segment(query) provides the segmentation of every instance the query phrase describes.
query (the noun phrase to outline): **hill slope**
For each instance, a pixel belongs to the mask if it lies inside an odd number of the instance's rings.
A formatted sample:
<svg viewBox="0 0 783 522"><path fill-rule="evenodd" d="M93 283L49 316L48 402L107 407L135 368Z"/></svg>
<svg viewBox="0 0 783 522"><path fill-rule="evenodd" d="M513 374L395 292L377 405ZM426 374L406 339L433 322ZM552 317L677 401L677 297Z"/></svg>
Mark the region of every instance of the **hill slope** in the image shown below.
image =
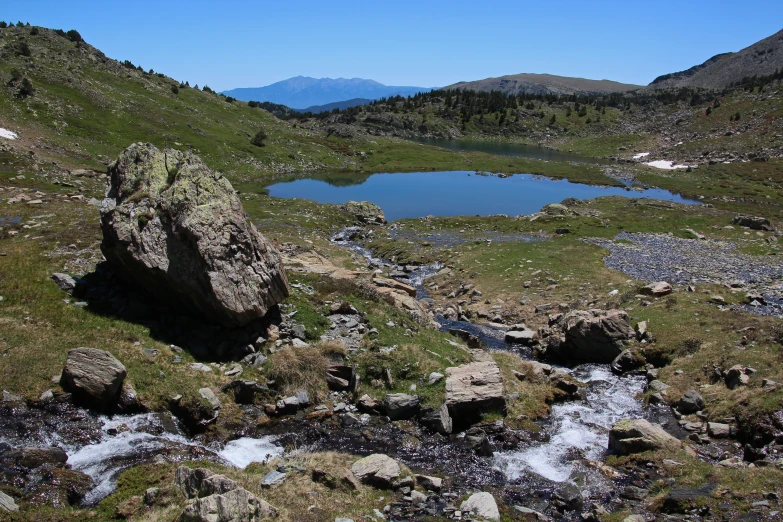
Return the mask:
<svg viewBox="0 0 783 522"><path fill-rule="evenodd" d="M365 98L355 98L353 99L321 105L317 105L308 107L298 111L305 112L311 112L314 114L331 111L335 109L344 110L350 108L368 104L373 100Z"/></svg>
<svg viewBox="0 0 783 522"><path fill-rule="evenodd" d="M443 89L453 89L483 91L500 91L507 94L534 94L538 95L551 94L593 94L621 92L641 88L641 86L629 84L624 84L608 80L594 80L579 78L565 77L547 74L521 73L523 74L509 75L500 77L468 82L458 82Z"/></svg>
<svg viewBox="0 0 783 522"><path fill-rule="evenodd" d="M292 108L301 109L359 98L372 99L398 95L406 96L431 90L430 88L410 86L387 86L373 80L357 78L339 78L335 79L327 78L318 79L309 77L298 76L263 87L249 88L238 88L226 91L223 94L245 101L266 101L286 105Z"/></svg>
<svg viewBox="0 0 783 522"><path fill-rule="evenodd" d="M718 89L723 89L747 77L773 75L776 71L783 70L783 29L777 33L754 44L736 53L727 53L716 55L703 63L684 71L669 74L658 77L649 85L654 88L675 87L696 87Z"/></svg>

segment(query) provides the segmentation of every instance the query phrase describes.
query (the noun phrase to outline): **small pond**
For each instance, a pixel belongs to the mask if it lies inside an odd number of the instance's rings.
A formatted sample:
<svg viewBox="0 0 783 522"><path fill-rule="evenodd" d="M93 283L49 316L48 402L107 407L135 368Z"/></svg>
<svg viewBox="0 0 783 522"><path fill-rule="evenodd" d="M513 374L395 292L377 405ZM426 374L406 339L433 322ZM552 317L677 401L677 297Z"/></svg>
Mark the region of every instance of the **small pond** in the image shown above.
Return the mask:
<svg viewBox="0 0 783 522"><path fill-rule="evenodd" d="M555 180L535 175L519 174L504 178L487 175L479 175L470 171L430 172L373 174L361 183L350 185L335 185L318 179L304 179L271 185L267 189L272 197L309 199L322 203L341 204L350 201L370 201L381 207L389 221L428 216L485 215L505 214L512 215L529 214L539 211L544 205L559 202L566 198L588 199L603 196L622 196L632 198L651 198L682 203L699 203L661 189L633 189L614 187L604 187L573 183L566 180Z"/></svg>

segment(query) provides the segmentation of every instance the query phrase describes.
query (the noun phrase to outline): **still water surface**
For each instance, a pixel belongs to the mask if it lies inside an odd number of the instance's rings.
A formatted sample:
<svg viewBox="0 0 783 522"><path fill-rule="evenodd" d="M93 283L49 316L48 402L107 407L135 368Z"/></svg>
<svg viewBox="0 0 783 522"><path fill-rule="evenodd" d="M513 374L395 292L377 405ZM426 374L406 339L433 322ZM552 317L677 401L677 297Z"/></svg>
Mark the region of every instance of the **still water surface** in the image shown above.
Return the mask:
<svg viewBox="0 0 783 522"><path fill-rule="evenodd" d="M478 175L470 171L430 172L373 174L362 183L351 185L333 185L321 180L305 179L275 184L267 187L272 197L309 199L322 203L341 204L350 201L370 201L381 207L389 221L428 216L483 215L505 214L512 215L529 214L539 211L543 205L559 202L566 198L588 199L603 196L620 196L634 198L651 198L682 203L698 203L662 189L631 190L617 187L603 187L574 183L564 180L554 180L535 175L519 174L504 178Z"/></svg>

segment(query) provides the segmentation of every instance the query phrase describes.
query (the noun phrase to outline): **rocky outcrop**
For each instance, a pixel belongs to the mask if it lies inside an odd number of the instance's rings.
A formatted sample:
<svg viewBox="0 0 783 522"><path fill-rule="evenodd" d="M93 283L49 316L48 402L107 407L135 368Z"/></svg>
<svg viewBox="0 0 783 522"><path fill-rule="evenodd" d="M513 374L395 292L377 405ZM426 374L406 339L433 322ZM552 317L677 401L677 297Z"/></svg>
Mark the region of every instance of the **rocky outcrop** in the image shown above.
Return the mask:
<svg viewBox="0 0 783 522"><path fill-rule="evenodd" d="M460 510L464 512L469 513L480 520L495 521L500 521L500 516L497 504L493 496L487 492L479 492L472 495L460 505Z"/></svg>
<svg viewBox="0 0 783 522"><path fill-rule="evenodd" d="M186 505L179 519L184 522L255 522L270 517L276 517L278 513L276 509L240 486L234 481L222 475L215 474L208 470L203 468L192 469L182 466L175 471L175 484L185 495L189 499L195 499Z"/></svg>
<svg viewBox="0 0 783 522"><path fill-rule="evenodd" d="M679 440L666 432L660 425L651 423L643 419L636 419L632 420L622 420L615 423L612 427L609 434L609 449L620 455L626 455L648 451L658 450L666 448L678 448L682 445Z"/></svg>
<svg viewBox="0 0 783 522"><path fill-rule="evenodd" d="M494 411L505 411L506 406L503 383L498 365L493 361L482 361L446 369L446 398L445 403L453 420L458 424L470 423L470 419L483 412Z"/></svg>
<svg viewBox="0 0 783 522"><path fill-rule="evenodd" d="M391 488L396 480L400 478L401 470L399 464L393 459L383 454L373 454L355 462L351 467L351 471L356 478L365 483L381 488Z"/></svg>
<svg viewBox="0 0 783 522"><path fill-rule="evenodd" d="M565 334L560 338L553 338L558 342L549 342L553 355L567 361L590 363L611 363L624 349L624 342L635 338L635 333L629 322L627 313L620 310L593 310L570 312L560 319L559 324Z"/></svg>
<svg viewBox="0 0 783 522"><path fill-rule="evenodd" d="M754 230L762 230L769 231L773 230L770 222L767 218L756 216L738 215L733 218L732 224L735 225L750 228Z"/></svg>
<svg viewBox="0 0 783 522"><path fill-rule="evenodd" d="M290 294L278 251L247 220L240 201L228 180L211 170L195 155L168 149L162 151L149 144L134 144L127 148L109 168L110 187L101 208L101 224L103 233L102 252L111 265L128 281L145 289L151 294L176 306L199 313L209 320L227 327L243 326L263 316Z"/></svg>
<svg viewBox="0 0 783 522"><path fill-rule="evenodd" d="M127 374L125 367L116 358L106 351L90 348L77 348L69 351L60 382L64 390L71 392L75 401L88 407L100 410L105 410L117 401L124 379Z"/></svg>

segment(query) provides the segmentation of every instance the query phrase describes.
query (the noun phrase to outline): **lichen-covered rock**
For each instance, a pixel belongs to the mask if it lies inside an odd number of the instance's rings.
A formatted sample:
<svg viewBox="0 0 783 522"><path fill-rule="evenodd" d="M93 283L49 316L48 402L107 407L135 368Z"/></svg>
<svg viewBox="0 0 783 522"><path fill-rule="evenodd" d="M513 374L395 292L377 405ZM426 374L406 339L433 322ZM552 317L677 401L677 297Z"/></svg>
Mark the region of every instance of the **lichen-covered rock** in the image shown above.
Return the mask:
<svg viewBox="0 0 783 522"><path fill-rule="evenodd" d="M381 208L370 202L364 201L362 202L350 201L342 206L341 209L351 214L360 222L366 224L384 224L387 222L384 214Z"/></svg>
<svg viewBox="0 0 783 522"><path fill-rule="evenodd" d="M106 351L90 348L77 348L69 351L60 382L63 389L72 393L75 401L95 409L101 410L113 405L117 400L127 371L120 361Z"/></svg>
<svg viewBox="0 0 783 522"><path fill-rule="evenodd" d="M480 520L495 521L500 521L500 516L497 504L493 496L487 492L479 492L472 495L465 501L460 506L461 511L471 514Z"/></svg>
<svg viewBox="0 0 783 522"><path fill-rule="evenodd" d="M243 326L263 316L289 295L288 284L278 252L247 220L240 201L228 180L208 168L195 154L168 149L160 150L150 144L133 144L125 150L109 168L110 186L101 208L101 223L103 234L102 251L108 262L128 281L143 288L160 299L180 307L199 313L209 320L227 327Z"/></svg>
<svg viewBox="0 0 783 522"><path fill-rule="evenodd" d="M680 441L665 431L660 425L651 423L643 419L635 419L633 420L620 420L613 425L609 434L609 449L620 455L626 455L648 451L652 451L667 448L677 448L681 446Z"/></svg>
<svg viewBox="0 0 783 522"><path fill-rule="evenodd" d="M185 507L179 519L183 522L255 522L263 519L277 516L277 510L268 503L242 488L237 488L221 494L215 494L197 499Z"/></svg>

